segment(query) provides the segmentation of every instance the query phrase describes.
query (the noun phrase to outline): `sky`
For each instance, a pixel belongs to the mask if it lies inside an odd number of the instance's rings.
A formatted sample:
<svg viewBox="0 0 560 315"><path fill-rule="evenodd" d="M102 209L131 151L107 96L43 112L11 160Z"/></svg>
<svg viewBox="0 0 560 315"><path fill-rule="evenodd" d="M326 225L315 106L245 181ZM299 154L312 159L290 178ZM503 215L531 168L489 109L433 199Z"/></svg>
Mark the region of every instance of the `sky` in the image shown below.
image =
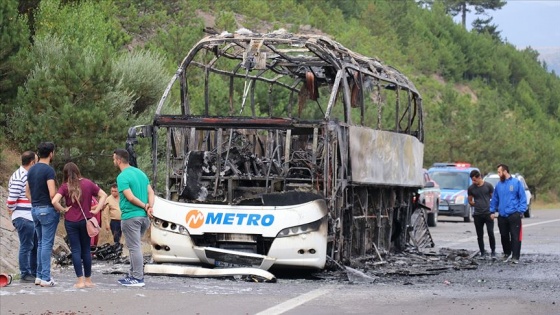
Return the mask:
<svg viewBox="0 0 560 315"><path fill-rule="evenodd" d="M492 23L498 25L498 31L501 31L501 37L521 49L530 46L535 49L544 48L560 48L560 0L507 0L507 4L499 10L491 11L487 11L488 15L493 17ZM475 17L472 12L468 15L467 22L468 27ZM455 20L460 21L456 16Z"/></svg>

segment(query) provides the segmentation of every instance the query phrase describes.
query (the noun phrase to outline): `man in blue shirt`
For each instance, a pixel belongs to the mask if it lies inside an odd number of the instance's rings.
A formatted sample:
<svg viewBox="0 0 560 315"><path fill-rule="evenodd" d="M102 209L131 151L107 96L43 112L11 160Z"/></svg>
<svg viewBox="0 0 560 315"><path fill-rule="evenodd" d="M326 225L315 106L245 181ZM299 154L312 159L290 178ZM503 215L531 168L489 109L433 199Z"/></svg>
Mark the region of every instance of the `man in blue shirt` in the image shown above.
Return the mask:
<svg viewBox="0 0 560 315"><path fill-rule="evenodd" d="M499 210L498 225L501 236L501 241L504 253L504 260L508 262L511 254L511 261L514 265L519 263L522 237L522 218L527 206L526 196L523 185L520 181L510 175L509 168L506 164L499 164L497 169L500 180L495 187L490 206L492 220L495 216L495 211Z"/></svg>
<svg viewBox="0 0 560 315"><path fill-rule="evenodd" d="M51 276L51 255L57 228L60 219L60 215L53 206L51 201L56 193L55 174L54 170L50 165L54 157L55 145L51 142L43 142L38 145L37 153L40 160L35 165L30 168L27 175L26 194L27 198L31 201L32 208L31 212L34 223L38 241L37 248L37 275L34 283L43 287L51 287L57 285Z"/></svg>

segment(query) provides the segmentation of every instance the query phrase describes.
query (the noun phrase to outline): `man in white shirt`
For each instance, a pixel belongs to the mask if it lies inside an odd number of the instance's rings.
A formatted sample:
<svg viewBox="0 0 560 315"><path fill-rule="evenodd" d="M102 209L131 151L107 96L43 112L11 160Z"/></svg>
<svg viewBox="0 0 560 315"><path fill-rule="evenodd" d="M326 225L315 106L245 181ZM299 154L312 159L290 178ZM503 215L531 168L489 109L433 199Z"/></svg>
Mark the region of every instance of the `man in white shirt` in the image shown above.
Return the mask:
<svg viewBox="0 0 560 315"><path fill-rule="evenodd" d="M31 211L31 203L26 196L26 191L27 175L29 168L37 162L37 155L32 151L26 151L21 155L22 164L12 175L9 181L7 205L9 214L11 215L12 222L18 233L20 243L19 252L19 265L21 276L20 281L31 283L35 281L37 268L37 239Z"/></svg>

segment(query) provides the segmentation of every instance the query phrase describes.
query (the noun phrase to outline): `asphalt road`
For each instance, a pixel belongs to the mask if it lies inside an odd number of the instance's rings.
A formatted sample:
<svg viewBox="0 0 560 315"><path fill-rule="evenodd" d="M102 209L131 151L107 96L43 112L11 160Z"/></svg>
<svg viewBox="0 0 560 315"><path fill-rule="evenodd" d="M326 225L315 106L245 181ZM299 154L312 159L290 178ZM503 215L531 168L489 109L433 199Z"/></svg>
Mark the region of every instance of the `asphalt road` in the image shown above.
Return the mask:
<svg viewBox="0 0 560 315"><path fill-rule="evenodd" d="M543 254L547 253L552 254L560 254L560 209L549 209L545 210L534 210L531 218L522 218L523 230L522 253ZM438 216L438 226L430 229L433 238L438 247L463 248L471 250L478 250L477 238L473 222L463 224L463 218L459 217L454 217ZM500 237L496 218L494 226L494 233L496 240L498 254L502 252L501 248ZM485 227L485 237L484 241L487 250L489 247Z"/></svg>
<svg viewBox="0 0 560 315"><path fill-rule="evenodd" d="M302 278L288 279L279 279L277 283L257 283L236 279L209 279L155 276L146 276L146 286L142 288L128 288L120 286L116 281L126 266L98 263L94 265L94 280L98 286L92 289L73 289L74 275L72 268L57 269L53 274L59 285L52 288L41 288L15 282L9 286L0 289L0 314L268 314L434 314L456 315L467 314L560 314L560 272L558 267L560 226L560 210L542 210L534 209L534 218L524 219L524 237L521 263L517 265L483 262L477 270L452 271L435 276L412 277L406 281L394 281L390 278L382 278L370 283L351 283L346 280L311 280ZM430 231L438 247L477 249L474 224L441 217L444 221ZM502 251L497 237L498 252Z"/></svg>

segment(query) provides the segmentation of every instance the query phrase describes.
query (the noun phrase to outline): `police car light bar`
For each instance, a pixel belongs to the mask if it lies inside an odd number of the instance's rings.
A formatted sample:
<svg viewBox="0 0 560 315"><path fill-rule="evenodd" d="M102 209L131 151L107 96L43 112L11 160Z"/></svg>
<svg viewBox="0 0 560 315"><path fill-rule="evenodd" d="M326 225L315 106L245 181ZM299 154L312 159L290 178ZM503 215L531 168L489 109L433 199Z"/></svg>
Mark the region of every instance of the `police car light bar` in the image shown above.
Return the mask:
<svg viewBox="0 0 560 315"><path fill-rule="evenodd" d="M451 167L464 168L468 168L472 165L469 163L464 163L461 162L457 163L435 163L434 162L433 167Z"/></svg>

